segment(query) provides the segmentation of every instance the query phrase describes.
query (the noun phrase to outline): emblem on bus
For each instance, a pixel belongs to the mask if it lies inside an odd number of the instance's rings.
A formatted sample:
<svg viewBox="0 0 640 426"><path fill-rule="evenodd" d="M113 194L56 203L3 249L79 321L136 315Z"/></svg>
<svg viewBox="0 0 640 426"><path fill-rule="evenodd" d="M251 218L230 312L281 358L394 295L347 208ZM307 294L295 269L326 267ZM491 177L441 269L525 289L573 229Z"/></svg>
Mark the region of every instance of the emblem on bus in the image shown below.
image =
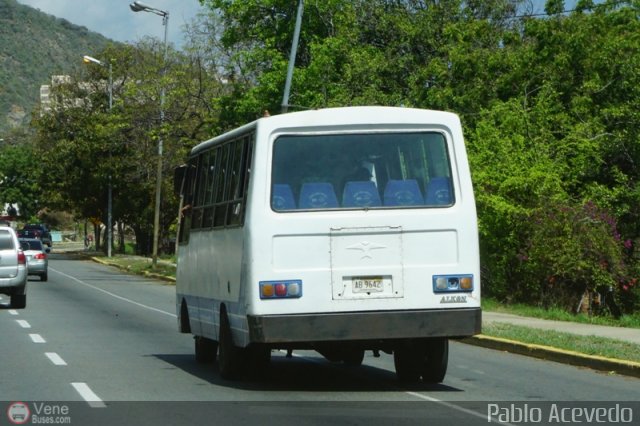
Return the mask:
<svg viewBox="0 0 640 426"><path fill-rule="evenodd" d="M372 250L383 249L387 248L387 246L369 242L368 241L364 241L359 243L346 247L347 250L356 250L362 252L362 257L359 259L373 259L371 254Z"/></svg>
<svg viewBox="0 0 640 426"><path fill-rule="evenodd" d="M467 303L467 297L463 295L446 295L448 296L443 296L440 301L440 304L451 303Z"/></svg>

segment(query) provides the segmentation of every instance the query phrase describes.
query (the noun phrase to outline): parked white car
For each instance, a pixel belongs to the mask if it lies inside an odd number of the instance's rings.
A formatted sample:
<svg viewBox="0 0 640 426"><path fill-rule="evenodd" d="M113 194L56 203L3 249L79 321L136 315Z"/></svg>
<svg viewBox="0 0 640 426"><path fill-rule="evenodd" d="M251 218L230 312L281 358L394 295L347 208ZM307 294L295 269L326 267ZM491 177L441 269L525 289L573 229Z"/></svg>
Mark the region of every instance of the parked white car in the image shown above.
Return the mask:
<svg viewBox="0 0 640 426"><path fill-rule="evenodd" d="M26 307L26 286L28 274L28 269L26 256L22 249L16 233L13 228L5 226L0 226L0 293L11 297L11 308L21 309Z"/></svg>

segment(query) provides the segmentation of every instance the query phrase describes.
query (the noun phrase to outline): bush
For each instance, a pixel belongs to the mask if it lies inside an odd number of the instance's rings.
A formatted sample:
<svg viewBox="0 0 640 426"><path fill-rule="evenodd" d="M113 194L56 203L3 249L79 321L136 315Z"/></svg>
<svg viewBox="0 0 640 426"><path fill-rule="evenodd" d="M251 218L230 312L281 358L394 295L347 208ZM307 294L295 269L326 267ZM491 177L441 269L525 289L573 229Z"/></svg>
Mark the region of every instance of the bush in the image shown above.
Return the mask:
<svg viewBox="0 0 640 426"><path fill-rule="evenodd" d="M617 307L629 312L633 310L637 302L634 290L636 282L628 265L627 252L630 248L630 241L622 241L615 218L607 211L590 202L579 204L551 201L535 209L529 222L531 226L526 243L518 254L520 262L518 274L526 284L526 294L517 295L524 300L531 299L544 306L560 306L575 311L580 303L584 294L609 294L608 303L614 315L618 314Z"/></svg>

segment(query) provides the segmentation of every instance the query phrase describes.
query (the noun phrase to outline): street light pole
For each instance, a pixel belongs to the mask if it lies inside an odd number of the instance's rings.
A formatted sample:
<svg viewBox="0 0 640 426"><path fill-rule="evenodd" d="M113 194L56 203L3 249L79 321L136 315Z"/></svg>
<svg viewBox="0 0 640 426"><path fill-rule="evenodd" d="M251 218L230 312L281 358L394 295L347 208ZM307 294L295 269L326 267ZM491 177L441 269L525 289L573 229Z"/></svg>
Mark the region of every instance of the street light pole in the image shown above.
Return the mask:
<svg viewBox="0 0 640 426"><path fill-rule="evenodd" d="M158 142L158 153L155 194L154 223L152 261L152 266L155 270L157 264L159 232L160 210L162 181L163 153L163 139L161 130ZM162 78L166 73L167 43L169 12L163 10L157 9L138 1L135 1L129 5L133 12L139 12L141 11L153 13L163 17L164 35L164 50L163 59ZM165 94L164 82L161 87L160 100L160 125L162 126L165 116L164 110Z"/></svg>
<svg viewBox="0 0 640 426"><path fill-rule="evenodd" d="M108 180L107 227L107 256L112 258L112 242L113 238L112 225L112 178L111 173L109 173ZM113 89L112 66L111 62L108 63L109 77L108 89L109 99L109 110L111 113L113 101ZM94 63L104 67L105 66L104 62L87 55L82 57L85 63ZM111 149L109 146L109 156L111 159ZM108 165L111 169L111 164Z"/></svg>

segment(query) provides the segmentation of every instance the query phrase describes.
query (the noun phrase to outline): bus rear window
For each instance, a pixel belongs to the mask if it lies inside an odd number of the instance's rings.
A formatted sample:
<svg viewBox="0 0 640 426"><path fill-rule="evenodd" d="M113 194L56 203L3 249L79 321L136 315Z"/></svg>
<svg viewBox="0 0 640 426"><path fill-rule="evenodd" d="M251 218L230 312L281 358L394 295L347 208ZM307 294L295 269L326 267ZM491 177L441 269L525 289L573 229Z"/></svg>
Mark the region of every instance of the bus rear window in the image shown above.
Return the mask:
<svg viewBox="0 0 640 426"><path fill-rule="evenodd" d="M451 206L455 200L452 183L450 163L445 136L435 131L414 133L337 134L333 135L287 135L278 137L274 144L272 171L271 206L274 211L341 209L409 208L444 207Z"/></svg>

